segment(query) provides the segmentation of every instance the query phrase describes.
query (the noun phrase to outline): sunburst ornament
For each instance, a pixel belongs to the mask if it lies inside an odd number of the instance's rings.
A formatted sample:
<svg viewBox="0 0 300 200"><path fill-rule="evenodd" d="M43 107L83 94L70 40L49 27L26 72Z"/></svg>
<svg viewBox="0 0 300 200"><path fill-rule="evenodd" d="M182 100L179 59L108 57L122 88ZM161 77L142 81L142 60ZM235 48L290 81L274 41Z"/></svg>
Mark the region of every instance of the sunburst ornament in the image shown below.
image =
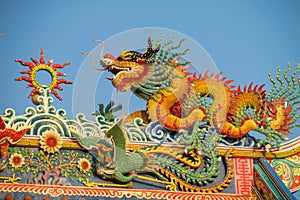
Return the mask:
<svg viewBox="0 0 300 200"><path fill-rule="evenodd" d="M30 76L22 76L14 80L20 81L23 80L30 83L27 86L27 88L32 87L34 88L29 95L28 98L32 97L35 94L39 92L40 88L49 88L52 94L53 94L60 100L62 100L62 98L55 89L62 90L64 89L60 86L61 83L68 84L72 84L72 82L68 81L65 79L60 79L57 77L62 76L66 76L66 74L57 71L58 68L63 68L66 66L70 65L69 61L63 64L53 64L53 60L50 60L50 61L46 63L44 59L44 49L41 49L40 58L39 62L37 59L31 58L31 62L24 62L23 60L19 59L15 60L15 62L19 62L21 65L30 67L29 68L29 70L24 70L19 73L23 74L27 74ZM37 80L37 73L40 71L45 71L49 73L51 77L51 79L50 83L46 85L41 83Z"/></svg>

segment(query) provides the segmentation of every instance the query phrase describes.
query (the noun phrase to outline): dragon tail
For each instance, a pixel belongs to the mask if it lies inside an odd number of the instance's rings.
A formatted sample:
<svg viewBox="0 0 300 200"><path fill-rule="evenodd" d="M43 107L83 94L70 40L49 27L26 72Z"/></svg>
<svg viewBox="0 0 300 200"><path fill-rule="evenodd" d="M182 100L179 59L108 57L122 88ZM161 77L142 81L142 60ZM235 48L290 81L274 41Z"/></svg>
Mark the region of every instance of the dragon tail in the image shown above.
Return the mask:
<svg viewBox="0 0 300 200"><path fill-rule="evenodd" d="M290 63L287 68L281 75L281 70L279 66L276 76L277 81L276 82L269 73L269 78L273 85L273 87L267 95L268 110L267 111L268 123L265 124L266 126L283 134L287 134L290 133L290 129L294 127L300 127L300 123L296 121L300 118L299 109L300 111L300 106L294 106L300 103L299 96L300 98L300 77L296 80L297 75L300 70L300 65L299 63L295 71L291 73L290 77L288 77L287 73L291 70ZM277 85L278 81L280 84L279 86ZM284 80L280 77L283 76Z"/></svg>

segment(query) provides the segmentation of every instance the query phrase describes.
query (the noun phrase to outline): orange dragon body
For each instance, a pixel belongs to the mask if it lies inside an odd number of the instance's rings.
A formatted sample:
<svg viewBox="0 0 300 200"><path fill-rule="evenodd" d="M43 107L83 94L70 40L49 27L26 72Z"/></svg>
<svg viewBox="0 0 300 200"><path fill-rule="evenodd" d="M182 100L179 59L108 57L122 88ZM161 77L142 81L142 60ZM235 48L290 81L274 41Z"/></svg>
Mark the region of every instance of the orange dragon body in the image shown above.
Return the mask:
<svg viewBox="0 0 300 200"><path fill-rule="evenodd" d="M298 98L300 96L299 89L299 85L300 79L296 80L296 76L300 69L300 65L289 77L287 75L290 70L290 65L283 73L284 80L280 77L281 72L279 67L275 82L270 74L270 79L273 84L273 88L268 93L264 89L264 85L253 85L253 83L243 88L231 85L234 80L228 80L219 73L215 74L207 72L197 75L187 71L190 68L189 63L181 58L188 50L173 52L180 48L184 40L181 40L177 46L170 46L174 38L160 46L161 38L156 43L157 48L153 49L153 42L150 37L148 43L148 48L142 53L127 50L120 53L119 57L116 58L108 53L101 59L101 63L104 68L115 75L114 78L107 77L118 91L132 90L137 96L147 101L147 107L146 111L138 111L130 115L131 118L142 117L147 122L156 121L158 120L164 128L175 131L188 128L199 122L215 127L219 132L228 137L233 138L239 138L247 134L251 131L255 131L265 135L265 139L259 141L260 144L270 143L279 146L281 140L285 139L284 135L291 133L290 129L300 124L296 122L300 115L298 114L299 106L293 106L300 102ZM281 86L276 86L278 81Z"/></svg>

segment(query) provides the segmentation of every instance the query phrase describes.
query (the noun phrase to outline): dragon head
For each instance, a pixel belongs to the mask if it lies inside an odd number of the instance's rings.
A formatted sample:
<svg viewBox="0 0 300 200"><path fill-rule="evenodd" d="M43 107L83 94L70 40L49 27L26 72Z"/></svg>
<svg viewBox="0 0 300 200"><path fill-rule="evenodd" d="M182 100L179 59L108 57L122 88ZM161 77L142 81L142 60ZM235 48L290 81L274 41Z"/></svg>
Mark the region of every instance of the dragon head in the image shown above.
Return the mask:
<svg viewBox="0 0 300 200"><path fill-rule="evenodd" d="M122 92L130 89L137 88L144 82L144 80L151 76L151 65L155 60L155 56L161 47L159 46L155 49L152 48L151 37L148 40L148 48L142 53L136 51L126 50L121 52L118 57L114 57L114 56L110 54L106 54L103 58L100 55L100 60L102 67L110 72L115 76L111 77L105 77L109 80L113 82L112 83L117 90Z"/></svg>

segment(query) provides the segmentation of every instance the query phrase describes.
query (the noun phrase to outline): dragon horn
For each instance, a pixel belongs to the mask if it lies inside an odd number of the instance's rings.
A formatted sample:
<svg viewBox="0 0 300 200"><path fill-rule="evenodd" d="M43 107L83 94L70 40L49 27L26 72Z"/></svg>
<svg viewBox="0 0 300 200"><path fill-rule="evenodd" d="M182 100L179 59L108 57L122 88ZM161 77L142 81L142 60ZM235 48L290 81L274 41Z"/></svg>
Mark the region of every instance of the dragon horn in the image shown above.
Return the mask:
<svg viewBox="0 0 300 200"><path fill-rule="evenodd" d="M100 42L101 44L101 48L99 56L100 56L100 60L104 59L103 58L104 44L105 43L101 40L93 40L93 42Z"/></svg>

